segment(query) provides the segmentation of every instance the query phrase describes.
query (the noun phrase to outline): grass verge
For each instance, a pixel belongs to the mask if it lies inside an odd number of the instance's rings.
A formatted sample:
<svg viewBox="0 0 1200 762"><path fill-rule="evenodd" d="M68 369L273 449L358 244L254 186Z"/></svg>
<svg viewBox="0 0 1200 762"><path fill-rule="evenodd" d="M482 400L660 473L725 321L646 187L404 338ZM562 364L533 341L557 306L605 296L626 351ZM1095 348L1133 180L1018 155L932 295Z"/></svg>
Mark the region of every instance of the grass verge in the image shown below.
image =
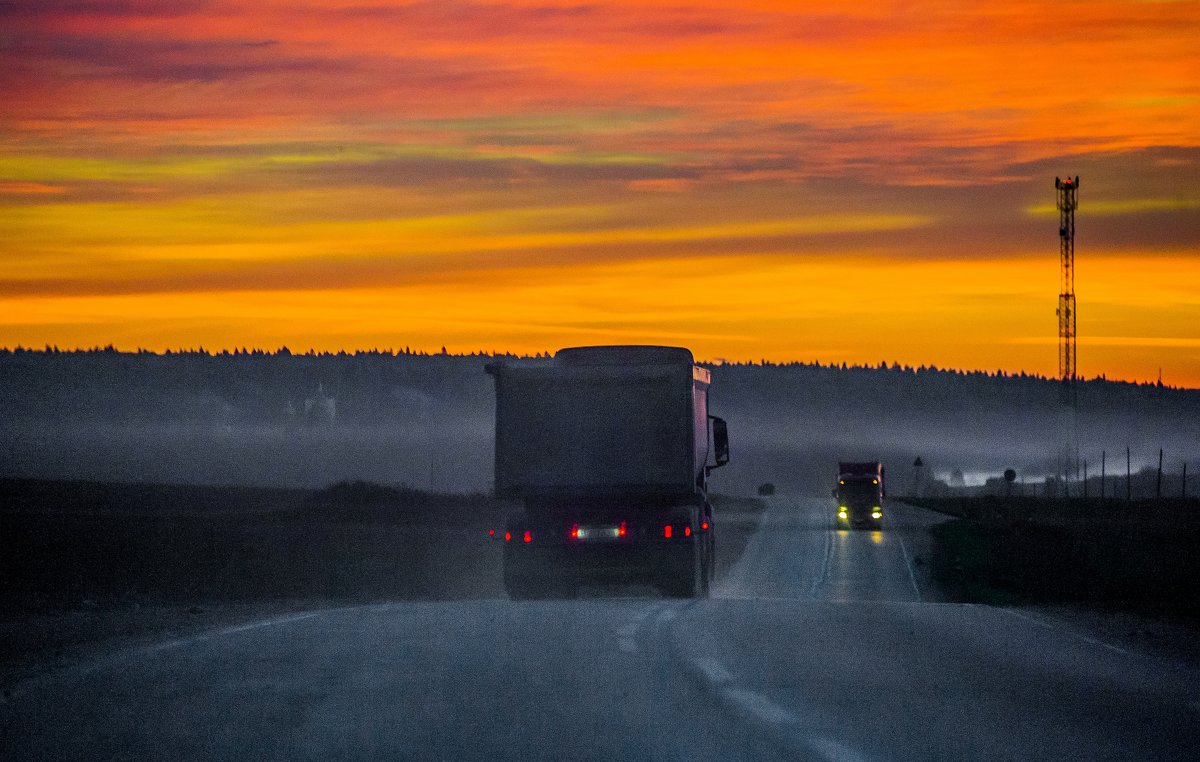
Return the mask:
<svg viewBox="0 0 1200 762"><path fill-rule="evenodd" d="M1193 620L1200 619L1200 552L1200 501L1098 501L984 498L911 499L907 501L957 518L933 527L932 575L953 600L1001 604L1032 604L1082 602L1105 607Z"/></svg>

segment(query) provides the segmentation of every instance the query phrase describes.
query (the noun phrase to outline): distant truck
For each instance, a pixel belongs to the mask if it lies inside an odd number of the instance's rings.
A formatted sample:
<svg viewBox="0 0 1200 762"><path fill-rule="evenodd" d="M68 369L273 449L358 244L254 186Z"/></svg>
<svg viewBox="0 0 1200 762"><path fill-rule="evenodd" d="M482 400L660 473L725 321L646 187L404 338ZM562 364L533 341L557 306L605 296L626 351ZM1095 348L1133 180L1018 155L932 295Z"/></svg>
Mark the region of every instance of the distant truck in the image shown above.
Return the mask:
<svg viewBox="0 0 1200 762"><path fill-rule="evenodd" d="M884 499L886 495L884 466L878 462L840 462L838 470L838 485L833 491L833 495L837 500L837 522L839 526L870 526L877 527L882 523Z"/></svg>
<svg viewBox="0 0 1200 762"><path fill-rule="evenodd" d="M503 533L503 582L511 599L572 596L580 584L610 581L654 585L673 598L706 596L714 573L715 523L707 492L709 472L729 461L726 422L708 414L709 371L695 364L690 350L674 347L642 346L597 346L562 349L550 360L518 360L489 364L496 390L495 491L499 498L521 501L522 507L507 517Z"/></svg>

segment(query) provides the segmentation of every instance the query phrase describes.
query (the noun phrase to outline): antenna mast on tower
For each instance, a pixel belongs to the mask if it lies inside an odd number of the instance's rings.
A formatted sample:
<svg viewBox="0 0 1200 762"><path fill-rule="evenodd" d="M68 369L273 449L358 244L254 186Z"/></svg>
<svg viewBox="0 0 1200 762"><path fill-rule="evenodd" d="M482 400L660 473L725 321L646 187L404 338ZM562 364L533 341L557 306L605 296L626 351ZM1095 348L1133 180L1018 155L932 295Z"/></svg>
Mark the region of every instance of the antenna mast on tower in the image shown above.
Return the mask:
<svg viewBox="0 0 1200 762"><path fill-rule="evenodd" d="M1074 281L1075 217L1079 177L1062 179L1056 177L1057 207L1060 213L1060 257L1061 279L1058 303L1059 349L1059 375L1062 382L1064 400L1074 406L1077 400L1076 380L1077 376L1076 355L1076 301Z"/></svg>

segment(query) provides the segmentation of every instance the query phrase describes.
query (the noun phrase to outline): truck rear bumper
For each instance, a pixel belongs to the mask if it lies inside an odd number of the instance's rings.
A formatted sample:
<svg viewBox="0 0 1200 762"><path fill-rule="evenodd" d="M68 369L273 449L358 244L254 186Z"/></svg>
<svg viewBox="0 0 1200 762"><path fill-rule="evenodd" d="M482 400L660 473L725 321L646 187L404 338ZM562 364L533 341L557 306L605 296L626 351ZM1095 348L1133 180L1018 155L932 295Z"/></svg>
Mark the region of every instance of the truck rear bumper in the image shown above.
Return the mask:
<svg viewBox="0 0 1200 762"><path fill-rule="evenodd" d="M652 581L663 575L675 574L691 562L694 553L695 538L684 541L656 543L616 543L589 545L580 544L530 545L506 545L504 560L506 574L518 574L526 578L537 578L549 582L629 582Z"/></svg>

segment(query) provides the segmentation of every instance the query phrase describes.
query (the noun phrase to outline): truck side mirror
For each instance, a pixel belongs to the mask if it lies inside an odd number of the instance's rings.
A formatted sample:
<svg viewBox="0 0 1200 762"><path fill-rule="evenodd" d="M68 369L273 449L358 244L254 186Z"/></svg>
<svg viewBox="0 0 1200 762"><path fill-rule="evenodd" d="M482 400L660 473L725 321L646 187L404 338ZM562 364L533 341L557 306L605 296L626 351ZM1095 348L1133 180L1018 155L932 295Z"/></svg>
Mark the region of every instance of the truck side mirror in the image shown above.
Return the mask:
<svg viewBox="0 0 1200 762"><path fill-rule="evenodd" d="M712 423L712 433L713 439L715 464L709 468L717 468L729 463L729 445L727 425L724 419L713 416L709 416Z"/></svg>

